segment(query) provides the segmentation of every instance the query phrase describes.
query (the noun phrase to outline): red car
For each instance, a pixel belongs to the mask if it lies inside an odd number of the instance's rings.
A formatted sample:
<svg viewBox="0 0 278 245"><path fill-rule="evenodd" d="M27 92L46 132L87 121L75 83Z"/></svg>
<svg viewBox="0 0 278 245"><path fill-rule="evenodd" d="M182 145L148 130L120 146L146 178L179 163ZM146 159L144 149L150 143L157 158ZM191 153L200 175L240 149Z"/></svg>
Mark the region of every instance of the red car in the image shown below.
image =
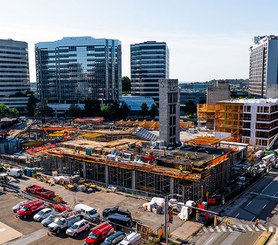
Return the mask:
<svg viewBox="0 0 278 245"><path fill-rule="evenodd" d="M104 239L115 232L113 226L110 224L106 222L105 222L101 224L92 229L90 233L86 239L84 244L89 245L97 245L101 243Z"/></svg>
<svg viewBox="0 0 278 245"><path fill-rule="evenodd" d="M17 217L22 218L22 217L26 218L26 217L36 213L37 212L44 208L45 208L44 203L43 201L39 200L35 200L24 204L17 210Z"/></svg>

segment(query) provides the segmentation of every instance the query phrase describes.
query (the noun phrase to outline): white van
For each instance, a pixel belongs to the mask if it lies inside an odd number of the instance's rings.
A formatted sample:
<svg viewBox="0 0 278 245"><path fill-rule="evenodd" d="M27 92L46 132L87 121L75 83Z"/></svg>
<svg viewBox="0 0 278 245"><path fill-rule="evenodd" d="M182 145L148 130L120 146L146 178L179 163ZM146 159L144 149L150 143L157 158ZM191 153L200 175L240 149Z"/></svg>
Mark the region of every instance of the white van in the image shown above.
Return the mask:
<svg viewBox="0 0 278 245"><path fill-rule="evenodd" d="M74 207L74 211L80 212L81 215L86 219L90 221L94 221L99 219L100 218L100 214L93 208L89 206L82 204L78 204Z"/></svg>
<svg viewBox="0 0 278 245"><path fill-rule="evenodd" d="M131 233L122 240L119 244L120 245L139 245L141 241L141 235L139 233L133 232Z"/></svg>
<svg viewBox="0 0 278 245"><path fill-rule="evenodd" d="M21 177L22 177L23 173L24 172L20 169L16 168L11 168L13 169L8 169L7 172L8 175L14 177L18 177L16 178Z"/></svg>

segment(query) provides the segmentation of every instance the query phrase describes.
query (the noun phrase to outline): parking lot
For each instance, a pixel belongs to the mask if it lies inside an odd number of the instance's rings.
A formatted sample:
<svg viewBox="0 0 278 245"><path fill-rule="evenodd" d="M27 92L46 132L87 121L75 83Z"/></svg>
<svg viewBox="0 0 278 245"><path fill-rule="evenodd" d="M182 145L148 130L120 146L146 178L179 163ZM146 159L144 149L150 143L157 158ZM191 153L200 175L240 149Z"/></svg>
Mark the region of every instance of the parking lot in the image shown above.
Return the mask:
<svg viewBox="0 0 278 245"><path fill-rule="evenodd" d="M12 181L13 186L17 186L22 190L24 190L26 186L37 184L49 189L54 190L58 195L62 196L67 205L71 207L79 203L82 203L90 206L96 209L101 214L104 208L112 207L118 205L120 209L129 210L132 214L133 219L139 221L155 230L162 224L164 223L164 217L165 216L149 212L143 210L142 204L148 201L141 198L127 196L120 193L114 193L107 190L104 190L92 193L76 192L67 190L61 185L50 186L49 184L44 183L32 178L24 177L20 179ZM0 221L18 232L22 233L22 236L14 240L7 243L8 244L21 244L19 245L28 244L83 244L84 240L87 236L89 232L85 231L74 238L69 237L63 232L57 235L49 233L47 228L45 228L38 222L33 221L32 217L23 220L16 218L16 217L12 210L13 206L23 200L12 192L7 192L0 196ZM174 217L174 222L171 228L173 230L185 223L176 217Z"/></svg>

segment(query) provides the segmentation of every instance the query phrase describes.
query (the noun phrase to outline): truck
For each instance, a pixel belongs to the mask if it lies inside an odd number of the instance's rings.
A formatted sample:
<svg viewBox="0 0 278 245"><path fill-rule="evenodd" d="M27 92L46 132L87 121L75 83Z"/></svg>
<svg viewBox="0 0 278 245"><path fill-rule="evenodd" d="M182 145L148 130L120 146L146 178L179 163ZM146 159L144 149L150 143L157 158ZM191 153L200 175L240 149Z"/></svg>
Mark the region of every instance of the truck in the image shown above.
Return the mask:
<svg viewBox="0 0 278 245"><path fill-rule="evenodd" d="M40 200L35 200L28 202L21 205L17 212L16 216L20 218L26 218L28 216L32 215L41 210L45 207L44 204L44 202Z"/></svg>
<svg viewBox="0 0 278 245"><path fill-rule="evenodd" d="M133 232L131 233L124 238L119 244L120 245L140 245L141 241L141 236L140 234L136 232Z"/></svg>
<svg viewBox="0 0 278 245"><path fill-rule="evenodd" d="M97 245L104 241L104 239L114 233L115 231L112 225L106 222L103 223L93 228L86 239L84 244L89 245Z"/></svg>
<svg viewBox="0 0 278 245"><path fill-rule="evenodd" d="M14 168L10 168L12 169L8 169L7 172L8 175L14 177L18 178L22 177L23 173L22 169Z"/></svg>
<svg viewBox="0 0 278 245"><path fill-rule="evenodd" d="M48 225L48 228L51 232L59 234L61 231L70 227L75 223L80 220L81 220L82 217L80 213L74 213L74 214L67 216L56 217L53 222Z"/></svg>
<svg viewBox="0 0 278 245"><path fill-rule="evenodd" d="M49 199L53 199L55 196L55 192L44 188L44 187L37 185L32 185L25 188L26 192L31 193L39 197L49 200Z"/></svg>
<svg viewBox="0 0 278 245"><path fill-rule="evenodd" d="M100 214L93 208L84 204L77 204L76 206L75 204L74 211L80 212L81 215L86 219L90 221L95 221L100 219Z"/></svg>

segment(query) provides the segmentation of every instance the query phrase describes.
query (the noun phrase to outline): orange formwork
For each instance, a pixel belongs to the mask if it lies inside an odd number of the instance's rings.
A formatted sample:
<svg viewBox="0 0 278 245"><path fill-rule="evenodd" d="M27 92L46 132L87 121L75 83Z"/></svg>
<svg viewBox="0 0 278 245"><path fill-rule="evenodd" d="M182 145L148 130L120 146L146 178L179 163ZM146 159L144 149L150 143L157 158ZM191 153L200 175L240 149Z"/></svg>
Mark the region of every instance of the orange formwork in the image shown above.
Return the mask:
<svg viewBox="0 0 278 245"><path fill-rule="evenodd" d="M149 165L136 164L131 162L125 162L107 161L107 160L103 158L99 158L92 156L85 155L79 154L75 154L64 152L52 150L51 150L46 152L49 153L47 154L56 156L60 158L63 157L68 157L77 160L90 163L94 163L99 164L126 169L131 170L136 170L145 172L149 173L158 174L174 178L180 179L184 179L193 181L197 181L201 179L203 175L199 174L192 173L185 171L181 172L177 169L164 167L162 166L157 166L149 164Z"/></svg>
<svg viewBox="0 0 278 245"><path fill-rule="evenodd" d="M214 137L206 136L203 136L199 137L186 141L187 144L192 145L211 145L213 146L219 144L221 140L222 141L224 140L226 141L233 140L233 137L222 138L220 139Z"/></svg>

